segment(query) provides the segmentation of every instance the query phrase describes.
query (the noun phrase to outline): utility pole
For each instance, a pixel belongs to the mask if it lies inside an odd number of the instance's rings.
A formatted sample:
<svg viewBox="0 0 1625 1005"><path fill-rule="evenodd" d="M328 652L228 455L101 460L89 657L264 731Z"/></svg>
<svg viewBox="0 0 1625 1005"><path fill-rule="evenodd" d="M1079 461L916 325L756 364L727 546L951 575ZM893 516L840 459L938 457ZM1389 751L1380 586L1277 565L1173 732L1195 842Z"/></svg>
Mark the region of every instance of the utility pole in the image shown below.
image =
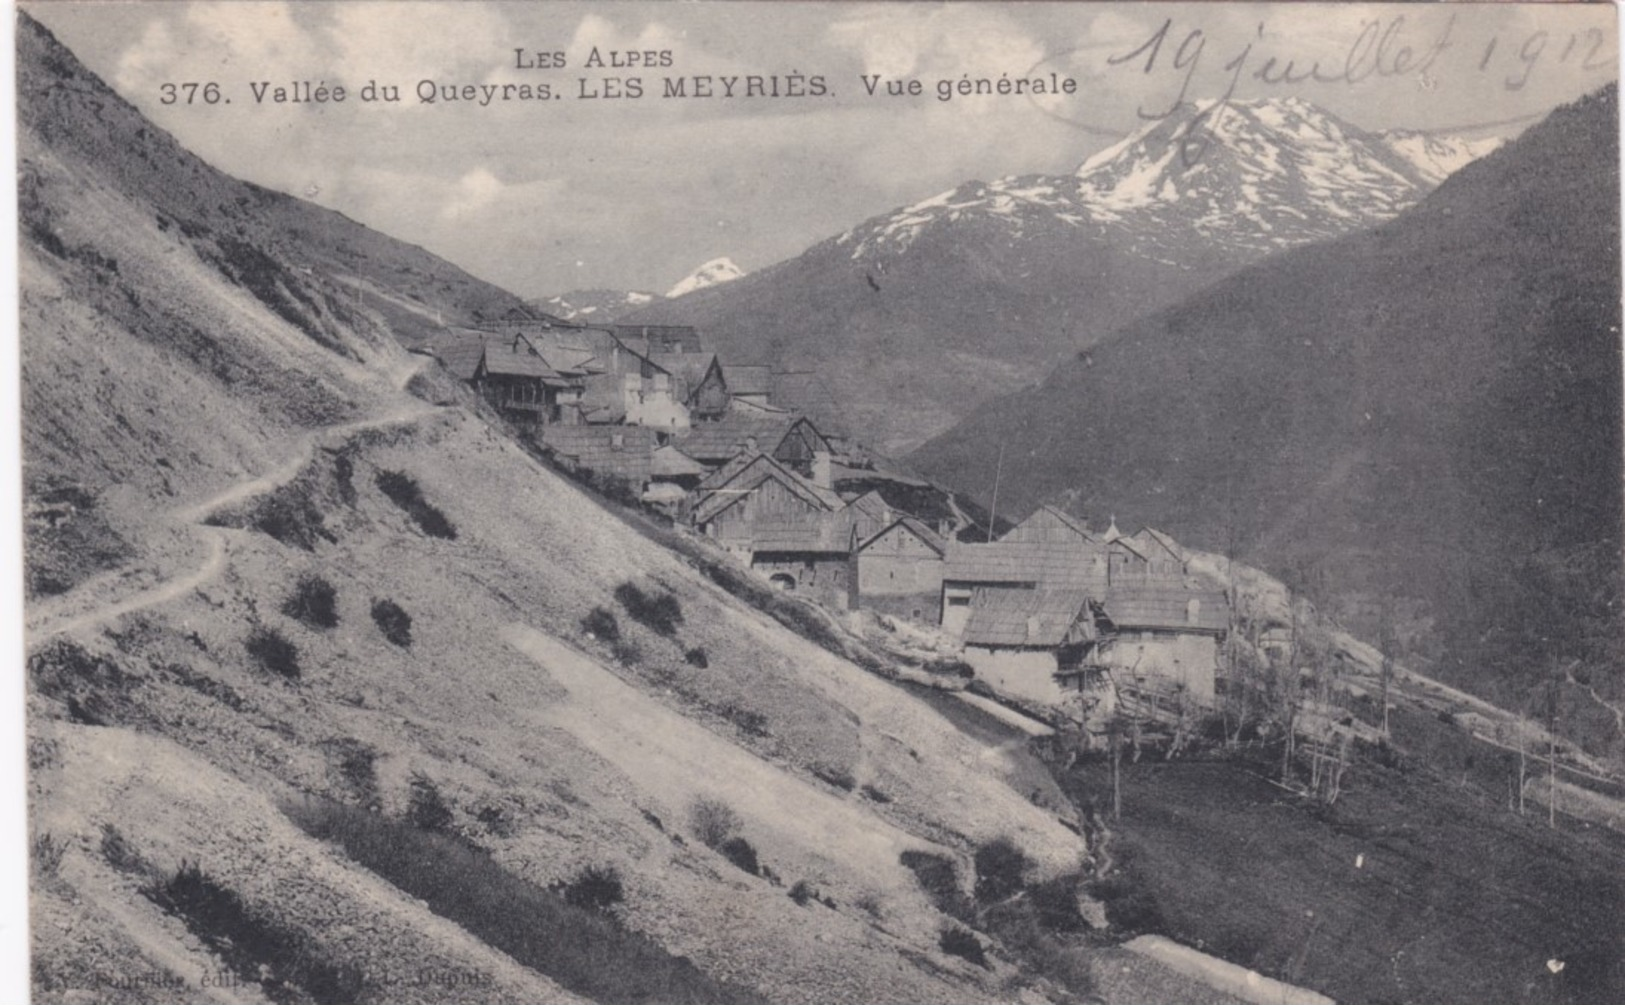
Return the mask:
<svg viewBox="0 0 1625 1005"><path fill-rule="evenodd" d="M987 535L987 542L992 543L996 521L996 514L1000 482L1002 475L1002 459L1005 445L1001 442L997 456L995 481L989 518L989 525Z"/></svg>
<svg viewBox="0 0 1625 1005"><path fill-rule="evenodd" d="M1555 785L1556 781L1555 766L1555 725L1557 714L1557 703L1556 680L1555 675L1549 684L1548 693L1548 725L1549 747L1548 760L1549 774L1548 797L1548 826L1555 829Z"/></svg>

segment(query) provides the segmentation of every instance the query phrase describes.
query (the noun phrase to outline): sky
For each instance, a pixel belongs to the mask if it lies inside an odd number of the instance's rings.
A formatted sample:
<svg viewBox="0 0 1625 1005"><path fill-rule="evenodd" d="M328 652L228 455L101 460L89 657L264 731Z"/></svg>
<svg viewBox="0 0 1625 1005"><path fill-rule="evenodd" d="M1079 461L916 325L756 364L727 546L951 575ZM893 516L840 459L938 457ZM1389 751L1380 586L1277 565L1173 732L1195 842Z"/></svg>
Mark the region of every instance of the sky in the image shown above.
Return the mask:
<svg viewBox="0 0 1625 1005"><path fill-rule="evenodd" d="M434 252L524 297L592 288L665 290L704 261L726 255L749 271L783 260L872 216L975 179L1073 171L1082 160L1185 98L1301 96L1366 129L1514 131L1548 110L1617 78L1618 34L1613 5L1486 4L1311 5L1050 3L279 3L52 2L22 4L113 88L192 150L228 173L309 199ZM562 97L545 101L419 101L418 87L544 84ZM1074 79L1073 94L937 96L941 80ZM822 95L723 98L722 77L822 78ZM344 103L257 102L252 85L287 86L298 80L347 88ZM595 47L606 64L611 52L668 53L670 66L585 66ZM665 78L711 77L719 97L664 98ZM164 84L219 83L219 103L177 89L166 105ZM368 81L400 87L400 103L358 100ZM920 81L921 95L887 96L885 81ZM642 81L640 98L580 97L630 89L629 78ZM872 97L862 78L882 76Z"/></svg>

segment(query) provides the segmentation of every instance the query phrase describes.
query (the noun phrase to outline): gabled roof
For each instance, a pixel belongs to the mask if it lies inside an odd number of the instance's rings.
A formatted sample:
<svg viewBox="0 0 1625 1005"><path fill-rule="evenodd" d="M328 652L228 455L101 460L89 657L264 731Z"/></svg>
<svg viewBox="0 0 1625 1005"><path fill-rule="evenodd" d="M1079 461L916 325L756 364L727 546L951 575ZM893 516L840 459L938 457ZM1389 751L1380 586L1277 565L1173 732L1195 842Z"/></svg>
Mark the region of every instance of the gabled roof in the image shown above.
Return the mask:
<svg viewBox="0 0 1625 1005"><path fill-rule="evenodd" d="M709 469L681 452L677 447L668 444L654 450L651 460L651 475L658 477L681 477L705 474Z"/></svg>
<svg viewBox="0 0 1625 1005"><path fill-rule="evenodd" d="M1187 557L1182 546L1167 534L1149 526L1144 526L1132 536L1132 538L1152 542L1167 550L1174 558L1183 564L1187 561Z"/></svg>
<svg viewBox="0 0 1625 1005"><path fill-rule="evenodd" d="M1228 602L1223 591L1188 588L1182 584L1136 583L1128 585L1113 585L1104 598L1103 607L1104 616L1120 630L1161 630L1207 632L1222 632L1228 628L1230 615ZM1193 599L1197 602L1194 612L1189 604Z"/></svg>
<svg viewBox="0 0 1625 1005"><path fill-rule="evenodd" d="M559 456L573 461L580 466L601 473L641 482L650 478L656 433L652 428L632 426L549 425L542 427L542 439L545 446Z"/></svg>
<svg viewBox="0 0 1625 1005"><path fill-rule="evenodd" d="M477 374L485 351L483 338L473 339L466 338L453 341L447 340L430 348L448 372L465 382L473 380Z"/></svg>
<svg viewBox="0 0 1625 1005"><path fill-rule="evenodd" d="M975 584L1031 584L1046 588L1083 589L1098 597L1104 594L1107 584L1104 558L1105 550L1101 545L1085 542L1018 542L968 543L953 541L947 544L944 580Z"/></svg>
<svg viewBox="0 0 1625 1005"><path fill-rule="evenodd" d="M984 646L1052 648L1070 641L1079 641L1094 637L1093 621L1087 609L1090 598L1088 591L1079 589L1053 590L1000 587L983 587L973 591L970 612L963 635L964 643Z"/></svg>
<svg viewBox="0 0 1625 1005"><path fill-rule="evenodd" d="M881 523L887 523L895 513L879 492L872 490L848 502L848 507L856 513Z"/></svg>
<svg viewBox="0 0 1625 1005"><path fill-rule="evenodd" d="M718 463L733 457L747 447L747 441L754 440L756 450L772 454L798 424L807 420L797 415L750 415L731 412L717 422L695 424L680 444L687 455L704 462ZM808 426L821 441L823 435L808 421Z"/></svg>
<svg viewBox="0 0 1625 1005"><path fill-rule="evenodd" d="M690 393L703 382L707 374L717 359L713 354L681 352L683 353L656 352L649 355L650 361L668 373L683 380Z"/></svg>
<svg viewBox="0 0 1625 1005"><path fill-rule="evenodd" d="M561 386L568 382L539 355L534 352L529 344L522 337L514 338L496 337L487 339L485 345L485 367L487 374L534 378L545 383Z"/></svg>
<svg viewBox="0 0 1625 1005"><path fill-rule="evenodd" d="M842 501L832 490L822 488L782 465L766 454L756 453L736 469L731 476L721 482L705 485L697 497L694 512L694 521L702 524L769 479L775 479L813 507L833 512L844 507Z"/></svg>
<svg viewBox="0 0 1625 1005"><path fill-rule="evenodd" d="M723 364L724 378L732 394L770 395L772 387L772 377L770 367L762 365Z"/></svg>
<svg viewBox="0 0 1625 1005"><path fill-rule="evenodd" d="M946 554L947 542L924 523L913 517L903 516L891 522L858 545L853 551L862 551L891 532L895 528L902 527L918 538L940 556Z"/></svg>
<svg viewBox="0 0 1625 1005"><path fill-rule="evenodd" d="M1084 541L1098 540L1082 521L1049 504L1040 507L1004 536L1001 540L1014 541L1041 541L1074 539Z"/></svg>

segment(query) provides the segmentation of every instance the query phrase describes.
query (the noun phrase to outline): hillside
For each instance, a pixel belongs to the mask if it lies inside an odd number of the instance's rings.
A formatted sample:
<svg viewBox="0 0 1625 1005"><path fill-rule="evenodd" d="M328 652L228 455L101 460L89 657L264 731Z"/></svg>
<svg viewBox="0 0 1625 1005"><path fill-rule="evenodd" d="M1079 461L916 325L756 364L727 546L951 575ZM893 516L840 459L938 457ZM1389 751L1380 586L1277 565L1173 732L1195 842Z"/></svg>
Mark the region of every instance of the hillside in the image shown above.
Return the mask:
<svg viewBox="0 0 1625 1005"><path fill-rule="evenodd" d="M776 362L822 371L878 450L899 453L948 428L980 402L1037 381L1063 358L1095 344L1119 328L1271 253L1387 220L1434 184L1412 160L1383 139L1297 99L1184 106L1089 159L1071 176L1026 175L964 185L863 223L769 269L633 314L631 318L670 318L702 325L731 359Z"/></svg>
<svg viewBox="0 0 1625 1005"><path fill-rule="evenodd" d="M1000 944L943 914L904 861L935 863L938 895L970 896L974 850L1006 837L1030 860L1024 880L1070 882L1088 849L1055 786L1036 783L1025 751L976 741L920 700L793 634L536 462L468 393L398 344L405 317L507 300L442 263L293 200L237 183L179 150L26 16L20 16L21 322L29 593L27 691L35 1001L373 1002L629 1002L1070 1001L1077 997ZM1225 1003L1166 973L1115 1000L1162 994ZM386 288L383 272L410 262L417 273Z"/></svg>
<svg viewBox="0 0 1625 1005"><path fill-rule="evenodd" d="M1617 97L1612 88L1556 112L1517 140L1450 177L1419 205L1376 230L1281 254L1139 323L1061 367L1036 388L993 402L910 458L923 473L986 494L1002 449L1001 509L1021 514L1045 500L1068 499L1079 512L1164 526L1183 541L1244 556L1312 593L1372 639L1385 617L1439 672L1521 709L1537 710L1549 675L1564 677L1563 717L1576 734L1620 753L1618 652L1621 445Z"/></svg>

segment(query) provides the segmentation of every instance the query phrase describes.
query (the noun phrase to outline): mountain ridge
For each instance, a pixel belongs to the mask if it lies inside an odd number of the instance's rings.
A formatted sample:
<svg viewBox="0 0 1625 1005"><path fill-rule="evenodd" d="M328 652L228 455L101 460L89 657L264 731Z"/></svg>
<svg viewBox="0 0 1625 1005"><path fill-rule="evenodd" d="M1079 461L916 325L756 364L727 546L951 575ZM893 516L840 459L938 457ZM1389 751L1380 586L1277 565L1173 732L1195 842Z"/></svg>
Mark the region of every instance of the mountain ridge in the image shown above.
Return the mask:
<svg viewBox="0 0 1625 1005"><path fill-rule="evenodd" d="M1547 666L1562 652L1596 667L1614 650L1604 625L1619 610L1617 573L1608 572L1619 550L1619 351L1617 150L1617 91L1610 89L1559 110L1514 141L1451 176L1417 206L1381 227L1275 256L1128 327L1115 338L1060 367L1036 388L992 403L909 458L924 474L986 494L1002 448L1001 506L1019 512L1075 489L1074 505L1089 513L1131 513L1203 548L1233 551L1304 586L1346 596L1352 621L1373 638L1381 596L1426 600L1431 652L1458 684L1475 682L1506 701L1529 666ZM1595 702L1586 714L1609 746L1622 742Z"/></svg>
<svg viewBox="0 0 1625 1005"><path fill-rule="evenodd" d="M1430 187L1423 174L1376 136L1295 100L1241 107L1184 106L1178 115L1148 125L1085 163L1086 174L1013 176L991 182L973 181L876 217L813 245L804 253L727 284L631 314L631 321L670 318L702 326L730 358L777 361L824 371L847 407L885 452L901 452L946 429L980 402L1038 380L1060 359L1100 342L1120 327L1285 246L1326 238L1385 220ZM1206 154L1183 172L1173 170L1183 143L1205 130L1214 136ZM1164 189L1183 198L1157 201Z"/></svg>

